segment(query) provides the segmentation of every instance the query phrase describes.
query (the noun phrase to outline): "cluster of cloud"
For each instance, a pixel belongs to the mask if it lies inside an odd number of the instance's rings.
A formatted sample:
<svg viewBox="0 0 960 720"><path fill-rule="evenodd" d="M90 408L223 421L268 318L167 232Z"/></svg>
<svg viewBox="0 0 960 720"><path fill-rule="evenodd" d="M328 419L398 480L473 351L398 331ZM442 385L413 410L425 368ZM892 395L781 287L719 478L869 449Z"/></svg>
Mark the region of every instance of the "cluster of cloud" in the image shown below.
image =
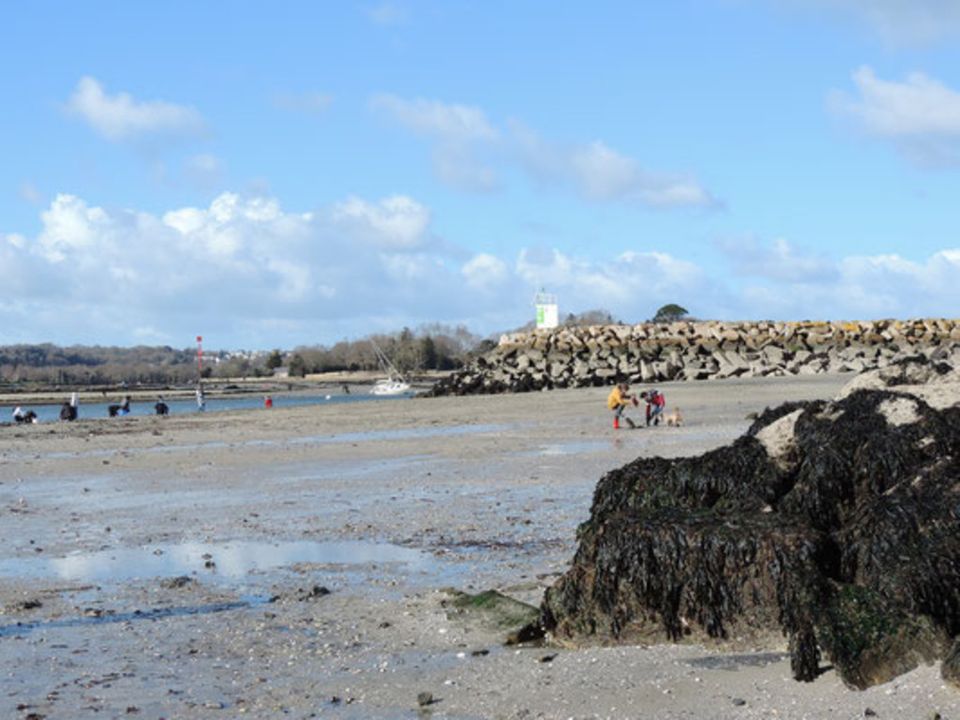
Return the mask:
<svg viewBox="0 0 960 720"><path fill-rule="evenodd" d="M689 174L652 172L643 168L637 160L618 152L601 141L565 144L547 141L533 130L516 121L509 121L501 128L496 126L480 108L425 99L407 99L387 94L373 96L369 104L373 110L431 142L434 171L441 180L460 189L489 192L499 186L498 164L519 168L539 185L570 187L583 199L599 202L620 202L652 208L712 208L720 203L696 178Z"/></svg>
<svg viewBox="0 0 960 720"><path fill-rule="evenodd" d="M344 337L437 321L464 324L479 332L505 331L530 319L532 293L543 285L560 296L562 313L603 307L626 321L642 321L663 304L677 301L700 316L734 318L860 318L941 314L944 307L960 307L960 249L944 250L919 263L893 255L831 259L805 253L781 239L767 245L750 238L717 243L722 265L707 268L658 249L626 249L611 257L577 257L550 247L522 247L514 257L465 252L433 234L430 210L411 197L396 196L374 201L353 197L313 212L285 212L275 199L223 193L208 206L179 208L159 215L133 210L107 210L70 195L58 195L41 214L42 229L35 237L0 233L0 263L5 269L4 329L0 329L0 343L28 341L185 344L198 332L222 347L263 347L331 342Z"/></svg>
<svg viewBox="0 0 960 720"><path fill-rule="evenodd" d="M878 78L870 66L863 66L853 73L853 81L857 91L856 97L835 90L829 97L829 104L836 113L855 119L868 134L893 142L909 159L919 164L944 167L960 164L960 93L921 73L912 73L902 82L888 81Z"/></svg>

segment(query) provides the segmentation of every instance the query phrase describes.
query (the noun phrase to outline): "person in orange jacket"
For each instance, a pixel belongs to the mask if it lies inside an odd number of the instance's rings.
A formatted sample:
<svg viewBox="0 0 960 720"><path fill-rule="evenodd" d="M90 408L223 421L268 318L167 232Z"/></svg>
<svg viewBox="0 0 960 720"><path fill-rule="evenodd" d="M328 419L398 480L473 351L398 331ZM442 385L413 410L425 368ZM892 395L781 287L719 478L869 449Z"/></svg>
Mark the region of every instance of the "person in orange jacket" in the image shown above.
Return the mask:
<svg viewBox="0 0 960 720"><path fill-rule="evenodd" d="M623 412L631 403L636 405L637 401L635 397L629 394L629 385L625 383L620 383L614 387L608 396L607 403L608 408L614 412L613 425L613 429L620 429L620 420L622 416L631 428L635 427L634 423L630 418L623 416Z"/></svg>

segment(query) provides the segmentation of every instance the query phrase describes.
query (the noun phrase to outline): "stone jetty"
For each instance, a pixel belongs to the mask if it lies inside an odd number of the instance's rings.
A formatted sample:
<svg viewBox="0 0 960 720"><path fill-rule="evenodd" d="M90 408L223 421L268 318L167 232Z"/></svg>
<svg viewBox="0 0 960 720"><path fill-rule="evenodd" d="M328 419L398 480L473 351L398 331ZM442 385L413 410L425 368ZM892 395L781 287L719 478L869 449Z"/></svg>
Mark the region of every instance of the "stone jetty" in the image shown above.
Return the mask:
<svg viewBox="0 0 960 720"><path fill-rule="evenodd" d="M812 321L790 322L756 321L745 322L693 321L623 325L569 326L503 335L495 348L435 385L427 395L501 393L605 385L621 381L635 383L842 372L856 373L887 366L902 359L918 355L930 360L960 364L960 320L942 319L849 321L845 322Z"/></svg>

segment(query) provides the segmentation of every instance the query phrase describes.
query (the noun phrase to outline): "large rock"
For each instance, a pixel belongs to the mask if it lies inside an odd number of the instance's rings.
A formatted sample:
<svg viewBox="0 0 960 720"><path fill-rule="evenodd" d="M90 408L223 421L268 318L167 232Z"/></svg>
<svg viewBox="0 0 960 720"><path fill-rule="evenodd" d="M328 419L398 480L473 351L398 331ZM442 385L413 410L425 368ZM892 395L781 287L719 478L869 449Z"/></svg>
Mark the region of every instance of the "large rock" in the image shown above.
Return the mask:
<svg viewBox="0 0 960 720"><path fill-rule="evenodd" d="M952 649L943 662L942 667L942 675L944 679L958 689L960 689L960 638L954 642Z"/></svg>
<svg viewBox="0 0 960 720"><path fill-rule="evenodd" d="M960 628L960 405L937 410L917 395L860 387L837 401L791 404L763 414L744 436L731 445L697 457L679 459L641 458L603 477L597 487L589 520L578 529L579 546L570 570L547 592L541 608L541 625L561 642L604 641L628 642L655 637L769 642L782 633L788 638L794 677L811 681L819 674L821 654L830 660L849 687L862 688L887 681L921 663L945 658ZM899 371L917 378L918 368Z"/></svg>

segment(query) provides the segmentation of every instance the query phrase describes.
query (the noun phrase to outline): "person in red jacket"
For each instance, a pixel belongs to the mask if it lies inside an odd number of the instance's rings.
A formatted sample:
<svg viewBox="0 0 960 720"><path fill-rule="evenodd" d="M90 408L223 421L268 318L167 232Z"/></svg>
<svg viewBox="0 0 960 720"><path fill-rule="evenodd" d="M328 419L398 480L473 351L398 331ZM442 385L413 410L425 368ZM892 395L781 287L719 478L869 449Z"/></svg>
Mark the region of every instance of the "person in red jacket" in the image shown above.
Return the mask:
<svg viewBox="0 0 960 720"><path fill-rule="evenodd" d="M653 388L652 390L641 392L640 397L646 400L646 425L649 426L651 422L655 425L659 425L661 414L662 416L665 406L665 398L663 394Z"/></svg>

